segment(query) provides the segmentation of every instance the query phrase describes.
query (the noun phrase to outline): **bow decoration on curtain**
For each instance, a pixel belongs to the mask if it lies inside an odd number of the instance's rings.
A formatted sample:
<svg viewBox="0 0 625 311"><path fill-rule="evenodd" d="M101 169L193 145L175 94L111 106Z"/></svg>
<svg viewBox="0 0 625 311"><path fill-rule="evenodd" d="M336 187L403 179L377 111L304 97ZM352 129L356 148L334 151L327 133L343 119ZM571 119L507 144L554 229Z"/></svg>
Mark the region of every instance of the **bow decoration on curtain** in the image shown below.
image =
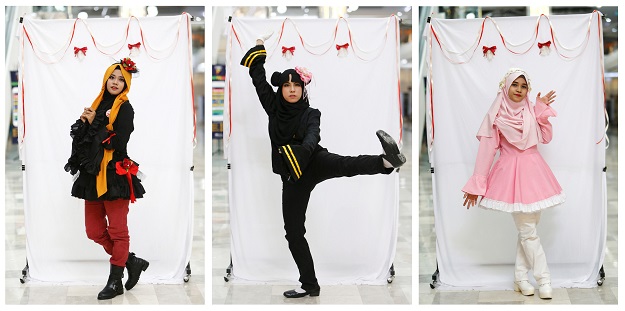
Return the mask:
<svg viewBox="0 0 625 311"><path fill-rule="evenodd" d="M134 189L132 181L132 175L137 175L138 171L138 166L131 159L126 158L122 161L118 161L115 165L117 174L122 176L126 176L129 184L130 198L131 203L133 203L137 200L134 194Z"/></svg>
<svg viewBox="0 0 625 311"><path fill-rule="evenodd" d="M139 47L142 45L140 44L142 43L138 42L134 44L128 44L128 48L130 51L130 56L135 56L139 55L140 52Z"/></svg>
<svg viewBox="0 0 625 311"><path fill-rule="evenodd" d="M539 55L544 56L546 56L550 54L550 49L551 41L547 41L543 43L540 43L540 41L537 45L539 49Z"/></svg>
<svg viewBox="0 0 625 311"><path fill-rule="evenodd" d="M282 56L286 58L288 62L294 55L295 48L294 46L288 47L282 46Z"/></svg>
<svg viewBox="0 0 625 311"><path fill-rule="evenodd" d="M486 47L488 46L483 46L483 56L489 61L491 61L495 54L496 48L496 46Z"/></svg>
<svg viewBox="0 0 625 311"><path fill-rule="evenodd" d="M82 61L86 55L87 48L86 46L81 48L79 48L75 46L74 49L74 56L80 61Z"/></svg>
<svg viewBox="0 0 625 311"><path fill-rule="evenodd" d="M340 57L346 57L348 53L348 52L347 48L349 47L349 43L346 43L342 45L338 45L337 43L336 48L338 52L337 51L337 55Z"/></svg>

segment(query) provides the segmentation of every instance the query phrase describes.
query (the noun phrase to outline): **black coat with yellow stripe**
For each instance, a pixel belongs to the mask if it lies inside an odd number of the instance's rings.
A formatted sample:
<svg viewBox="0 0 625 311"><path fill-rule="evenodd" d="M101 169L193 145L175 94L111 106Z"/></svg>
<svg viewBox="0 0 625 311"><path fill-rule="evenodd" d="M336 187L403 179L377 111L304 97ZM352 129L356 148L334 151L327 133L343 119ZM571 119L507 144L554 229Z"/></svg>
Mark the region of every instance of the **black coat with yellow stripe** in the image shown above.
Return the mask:
<svg viewBox="0 0 625 311"><path fill-rule="evenodd" d="M272 157L272 171L291 181L297 181L304 173L306 167L315 153L323 148L319 145L320 137L320 122L321 112L313 108L307 108L307 110L302 114L299 127L291 140L285 145L280 146L271 141ZM241 65L249 67L249 72L257 94L262 105L270 120L275 120L276 116L277 105L279 104L277 96L280 96L267 81L266 72L264 66L266 56L266 52L264 46L258 45L249 50L241 61Z"/></svg>

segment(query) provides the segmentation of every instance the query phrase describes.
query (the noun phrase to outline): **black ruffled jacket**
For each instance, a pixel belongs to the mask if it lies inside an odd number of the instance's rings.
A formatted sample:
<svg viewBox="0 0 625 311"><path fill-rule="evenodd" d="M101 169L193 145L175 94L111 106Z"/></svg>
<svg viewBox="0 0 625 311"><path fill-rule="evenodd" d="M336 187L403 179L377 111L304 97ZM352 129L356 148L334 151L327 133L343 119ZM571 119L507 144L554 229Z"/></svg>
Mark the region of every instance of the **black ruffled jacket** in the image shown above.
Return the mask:
<svg viewBox="0 0 625 311"><path fill-rule="evenodd" d="M116 119L113 125L114 131L110 132L105 128L109 121L104 110L97 110L95 118L91 124L84 122L79 119L71 126L70 133L72 139L72 149L70 157L64 169L73 175L80 171L79 175L73 185L71 192L72 196L90 201L103 200L130 199L130 189L127 177L116 173L115 163L128 157L127 146L130 136L134 129L133 121L134 117L134 110L128 101L121 105ZM100 169L100 165L105 149L114 149L112 160L107 164L107 192L98 198L96 187L96 176ZM142 198L145 192L140 179L132 175L133 190L136 198ZM114 134L108 141L102 143L114 133Z"/></svg>
<svg viewBox="0 0 625 311"><path fill-rule="evenodd" d="M301 118L300 124L295 134L289 143L291 153L290 156L295 156L299 167L302 173L309 162L316 153L324 148L319 145L320 139L320 122L321 112L317 109L309 107L303 114ZM269 118L276 118L277 105L279 104L276 96L276 92L266 79L266 72L264 66L265 57L257 57L249 66L249 73L251 77L260 101ZM298 178L294 172L290 161L286 160L283 149L272 141L271 143L272 155L272 168L273 172L282 176L284 180L296 181ZM251 51L259 48L254 47Z"/></svg>

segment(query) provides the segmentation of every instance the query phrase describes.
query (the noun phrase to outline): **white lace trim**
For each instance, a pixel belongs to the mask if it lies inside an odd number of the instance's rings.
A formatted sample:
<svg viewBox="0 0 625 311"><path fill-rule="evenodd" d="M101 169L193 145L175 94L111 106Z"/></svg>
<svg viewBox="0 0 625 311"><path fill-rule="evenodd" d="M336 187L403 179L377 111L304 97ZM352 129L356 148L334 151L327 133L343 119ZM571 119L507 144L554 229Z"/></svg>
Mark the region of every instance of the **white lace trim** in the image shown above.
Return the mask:
<svg viewBox="0 0 625 311"><path fill-rule="evenodd" d="M561 193L553 196L549 198L529 204L517 203L509 203L501 201L494 200L487 198L483 198L478 205L482 208L501 211L511 213L531 213L535 212L551 207L555 206L562 203L566 200L566 196L563 191Z"/></svg>

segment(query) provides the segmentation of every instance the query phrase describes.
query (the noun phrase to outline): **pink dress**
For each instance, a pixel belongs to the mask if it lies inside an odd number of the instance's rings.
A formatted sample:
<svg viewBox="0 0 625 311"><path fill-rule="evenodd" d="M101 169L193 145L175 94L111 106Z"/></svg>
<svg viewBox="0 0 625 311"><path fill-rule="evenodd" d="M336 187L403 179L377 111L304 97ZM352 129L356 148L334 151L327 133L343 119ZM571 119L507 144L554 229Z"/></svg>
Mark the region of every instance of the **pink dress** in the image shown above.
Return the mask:
<svg viewBox="0 0 625 311"><path fill-rule="evenodd" d="M481 137L479 149L473 174L463 188L462 191L472 194L484 196L479 203L480 207L507 212L515 212L532 213L564 202L565 196L562 189L549 167L540 154L536 145L525 150L521 150L509 143L494 124L495 133L494 137ZM548 143L552 137L552 127L547 118L555 115L555 110L538 100L534 109L537 123L542 135L541 143ZM500 157L491 170L492 165L497 149L500 149Z"/></svg>

